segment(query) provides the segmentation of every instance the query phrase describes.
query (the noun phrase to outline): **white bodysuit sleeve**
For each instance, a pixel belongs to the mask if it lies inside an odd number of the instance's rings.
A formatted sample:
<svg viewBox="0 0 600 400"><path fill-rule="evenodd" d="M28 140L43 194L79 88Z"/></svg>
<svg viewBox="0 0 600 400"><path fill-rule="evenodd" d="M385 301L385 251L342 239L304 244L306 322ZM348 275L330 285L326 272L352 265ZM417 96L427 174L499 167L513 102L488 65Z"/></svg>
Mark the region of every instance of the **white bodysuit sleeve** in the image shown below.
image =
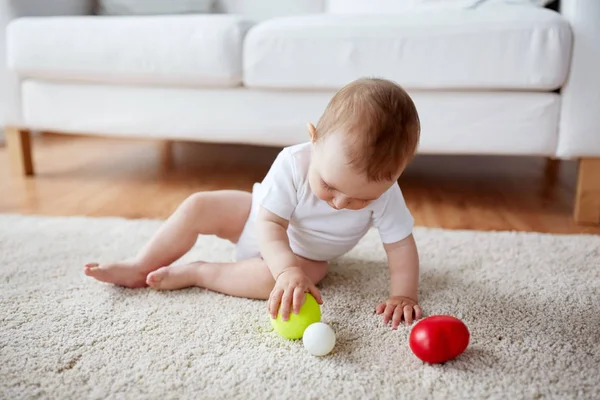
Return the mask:
<svg viewBox="0 0 600 400"><path fill-rule="evenodd" d="M298 185L298 179L293 157L289 150L283 149L279 154L261 184L262 197L261 206L280 217L289 221L297 205L298 201L297 191Z"/></svg>
<svg viewBox="0 0 600 400"><path fill-rule="evenodd" d="M414 224L414 220L410 212L407 207L398 183L395 183L377 202L375 209L373 211L373 226L378 229L381 239L384 244L388 244L397 242L409 236L412 232Z"/></svg>

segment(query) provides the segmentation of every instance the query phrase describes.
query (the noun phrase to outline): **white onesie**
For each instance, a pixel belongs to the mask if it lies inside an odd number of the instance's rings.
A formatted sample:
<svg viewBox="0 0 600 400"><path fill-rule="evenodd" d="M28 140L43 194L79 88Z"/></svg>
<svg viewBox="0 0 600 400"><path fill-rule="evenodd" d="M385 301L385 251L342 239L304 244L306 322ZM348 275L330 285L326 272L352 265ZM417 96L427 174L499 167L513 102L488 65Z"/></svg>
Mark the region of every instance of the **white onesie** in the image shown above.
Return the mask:
<svg viewBox="0 0 600 400"><path fill-rule="evenodd" d="M256 230L256 221L260 206L289 221L288 234L292 251L296 254L311 260L328 261L340 256L352 249L367 232L371 226L377 228L383 243L392 243L402 240L412 233L414 221L406 205L397 182L381 196L361 210L335 210L312 193L308 180L308 174L312 146L310 142L285 148L280 152L263 181L254 185L252 197L252 209L236 247L236 257L238 261L260 256Z"/></svg>

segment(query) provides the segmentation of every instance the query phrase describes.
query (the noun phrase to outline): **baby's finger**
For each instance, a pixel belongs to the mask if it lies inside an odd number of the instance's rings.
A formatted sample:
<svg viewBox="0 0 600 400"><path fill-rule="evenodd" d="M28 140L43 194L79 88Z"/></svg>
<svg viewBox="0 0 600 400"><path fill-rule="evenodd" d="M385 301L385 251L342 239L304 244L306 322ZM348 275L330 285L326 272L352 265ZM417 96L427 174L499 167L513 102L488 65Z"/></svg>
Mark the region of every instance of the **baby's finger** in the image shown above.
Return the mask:
<svg viewBox="0 0 600 400"><path fill-rule="evenodd" d="M422 312L421 308L417 305L414 306L415 314L415 319L418 320L422 318Z"/></svg>
<svg viewBox="0 0 600 400"><path fill-rule="evenodd" d="M384 311L384 323L387 324L389 323L396 308L396 306L394 305L387 305Z"/></svg>
<svg viewBox="0 0 600 400"><path fill-rule="evenodd" d="M312 283L308 288L308 290L313 296L318 303L318 304L322 305L323 303L322 297L320 292Z"/></svg>
<svg viewBox="0 0 600 400"><path fill-rule="evenodd" d="M411 325L413 321L413 306L409 305L405 305L407 306L404 306L404 318L405 320L407 325Z"/></svg>
<svg viewBox="0 0 600 400"><path fill-rule="evenodd" d="M402 308L400 307L396 307L393 314L392 323L392 329L396 330L400 324L400 323L402 319Z"/></svg>
<svg viewBox="0 0 600 400"><path fill-rule="evenodd" d="M305 300L305 292L301 287L297 287L294 289L293 296L293 313L298 314L301 307L304 304Z"/></svg>
<svg viewBox="0 0 600 400"><path fill-rule="evenodd" d="M273 319L277 318L277 316L279 309L283 292L281 289L275 289L271 294L269 301L268 309L270 314Z"/></svg>
<svg viewBox="0 0 600 400"><path fill-rule="evenodd" d="M381 303L376 306L376 314L382 314L385 309L386 305L385 303Z"/></svg>
<svg viewBox="0 0 600 400"><path fill-rule="evenodd" d="M290 288L288 288L284 293L282 297L280 309L280 313L283 320L286 321L289 319L290 311L293 300L293 296L294 290Z"/></svg>

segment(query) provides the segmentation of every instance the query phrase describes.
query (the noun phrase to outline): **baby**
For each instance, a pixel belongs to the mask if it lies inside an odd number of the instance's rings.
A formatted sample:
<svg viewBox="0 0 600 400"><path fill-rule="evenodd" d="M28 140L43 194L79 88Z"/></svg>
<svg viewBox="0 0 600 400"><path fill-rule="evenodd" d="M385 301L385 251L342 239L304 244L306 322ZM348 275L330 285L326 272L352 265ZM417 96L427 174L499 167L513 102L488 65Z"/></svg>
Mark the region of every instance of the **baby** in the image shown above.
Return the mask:
<svg viewBox="0 0 600 400"><path fill-rule="evenodd" d="M322 297L316 286L327 273L327 262L351 250L373 225L377 229L387 254L390 280L390 297L376 306L376 314L383 314L384 322L396 330L403 319L408 325L423 315L418 305L419 262L417 248L412 234L413 218L407 208L397 181L416 151L420 134L420 122L414 103L401 87L384 79L360 79L345 86L332 98L316 127L308 123L309 142L285 148L280 152L263 181L254 185L252 193L226 190L193 194L182 203L134 259L103 265L95 263L85 265L85 274L98 280L132 288L151 287L161 291L196 286L234 296L268 300L268 311L274 319L279 311L285 321L291 312L298 313L308 291L323 305ZM199 235L215 235L236 244L236 262L226 263L196 262L184 265L170 266L191 249Z"/></svg>

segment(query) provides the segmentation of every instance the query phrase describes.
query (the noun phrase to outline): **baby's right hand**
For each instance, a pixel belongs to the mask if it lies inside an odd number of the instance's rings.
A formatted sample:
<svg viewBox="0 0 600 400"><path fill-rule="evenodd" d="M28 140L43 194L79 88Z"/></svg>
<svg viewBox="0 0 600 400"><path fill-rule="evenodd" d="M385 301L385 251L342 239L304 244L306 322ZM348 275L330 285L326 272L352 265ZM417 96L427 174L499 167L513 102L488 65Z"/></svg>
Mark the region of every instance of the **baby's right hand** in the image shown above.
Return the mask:
<svg viewBox="0 0 600 400"><path fill-rule="evenodd" d="M305 293L310 292L315 298L319 304L323 304L320 292L305 274L300 267L290 267L283 272L278 276L273 289L270 295L268 303L268 309L273 319L277 318L278 311L280 311L283 320L287 321L289 318L291 308L296 315L305 301Z"/></svg>

